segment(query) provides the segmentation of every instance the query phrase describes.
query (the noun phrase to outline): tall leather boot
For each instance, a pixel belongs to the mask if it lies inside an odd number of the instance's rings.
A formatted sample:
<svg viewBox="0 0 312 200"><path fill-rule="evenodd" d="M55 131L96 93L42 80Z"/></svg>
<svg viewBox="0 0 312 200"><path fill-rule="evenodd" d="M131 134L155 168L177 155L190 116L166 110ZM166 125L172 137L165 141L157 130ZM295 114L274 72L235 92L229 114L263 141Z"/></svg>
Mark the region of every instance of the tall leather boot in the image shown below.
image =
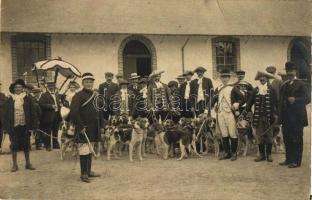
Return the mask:
<svg viewBox="0 0 312 200"><path fill-rule="evenodd" d="M80 155L80 163L81 173L81 177L80 177L82 182L84 182L89 183L90 181L88 177L88 155Z"/></svg>
<svg viewBox="0 0 312 200"><path fill-rule="evenodd" d="M35 168L31 165L30 160L30 154L29 150L24 150L26 164L25 167L25 169L31 170L35 170Z"/></svg>
<svg viewBox="0 0 312 200"><path fill-rule="evenodd" d="M231 138L231 152L232 154L231 161L233 161L237 160L237 152L238 142L238 138Z"/></svg>
<svg viewBox="0 0 312 200"><path fill-rule="evenodd" d="M223 137L222 140L224 150L224 154L223 155L219 160L221 160L230 159L231 157L230 144L229 137Z"/></svg>
<svg viewBox="0 0 312 200"><path fill-rule="evenodd" d="M273 160L271 154L272 148L272 144L266 144L266 158L268 162L273 162Z"/></svg>
<svg viewBox="0 0 312 200"><path fill-rule="evenodd" d="M264 161L265 159L265 145L263 144L259 144L258 146L260 155L253 161L257 162Z"/></svg>
<svg viewBox="0 0 312 200"><path fill-rule="evenodd" d="M18 171L17 158L17 151L12 151L12 157L13 165L11 169L11 172L15 172Z"/></svg>

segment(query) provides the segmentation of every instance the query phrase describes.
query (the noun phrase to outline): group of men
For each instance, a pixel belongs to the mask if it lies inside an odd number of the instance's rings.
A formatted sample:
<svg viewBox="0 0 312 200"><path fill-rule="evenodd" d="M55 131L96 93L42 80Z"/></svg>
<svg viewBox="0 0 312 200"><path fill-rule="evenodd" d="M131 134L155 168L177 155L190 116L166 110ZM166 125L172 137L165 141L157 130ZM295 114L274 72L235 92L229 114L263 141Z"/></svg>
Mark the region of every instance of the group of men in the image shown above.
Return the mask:
<svg viewBox="0 0 312 200"><path fill-rule="evenodd" d="M253 112L252 126L259 146L259 157L255 161L273 161L271 155L273 131L275 127L281 124L286 148L286 160L279 164L294 168L301 166L303 139L303 128L308 125L306 108L305 107L310 101L305 82L296 78L297 66L291 62L286 62L285 67L287 80L283 81L276 77L276 68L272 66L267 67L266 71L259 71L254 79L260 82L254 87L244 79L245 71L237 71L236 75L238 79L235 83L230 83L232 75L230 71L226 69L220 71L219 73L222 84L214 89L211 79L204 76L206 69L201 66L192 71L187 71L176 80L166 84L161 81L161 76L164 71L154 71L147 77L141 77L132 72L128 82L119 73L116 77L117 83L113 82L114 74L109 72L105 73L105 82L101 84L98 89L94 89L94 78L92 73L83 73L82 78L82 89L78 91L79 86L75 81L69 84L69 91L62 95L58 94L54 83L46 83L44 91L37 88L29 88L21 78L10 85L11 95L2 106L7 120L1 121L1 126L10 134L13 163L12 171L17 171L16 152L21 148L25 151L26 169L34 169L29 160L29 153L30 145L29 141L30 133L34 131L41 136L36 142L37 148L41 148L39 143L43 142L47 150L51 150L51 144L57 148L58 144L56 140L50 141L50 133L56 138L59 124L61 117L60 111L62 106L70 107L70 114L67 119L73 123L78 134L79 151L81 168L81 180L89 183L89 177L98 177L98 175L91 171L92 153L88 144L99 141L104 130L104 122L108 120L114 115L125 115L130 118L147 117L152 122L170 119L177 123L181 117L194 118L203 113L216 118L217 130L222 135L222 142L225 153L220 160L230 159L233 161L237 159L238 133L236 121L239 116L249 112ZM193 78L194 74L198 76Z"/></svg>

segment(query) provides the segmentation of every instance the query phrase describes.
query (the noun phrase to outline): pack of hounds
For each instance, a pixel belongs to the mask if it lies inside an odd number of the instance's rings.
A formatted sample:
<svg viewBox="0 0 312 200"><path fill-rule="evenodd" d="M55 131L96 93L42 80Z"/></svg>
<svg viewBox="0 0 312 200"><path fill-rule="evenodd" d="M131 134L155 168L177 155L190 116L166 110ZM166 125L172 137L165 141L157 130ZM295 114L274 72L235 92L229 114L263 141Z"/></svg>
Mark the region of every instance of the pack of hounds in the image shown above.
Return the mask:
<svg viewBox="0 0 312 200"><path fill-rule="evenodd" d="M200 158L211 153L218 159L223 149L222 142L222 137L217 128L216 119L206 114L201 114L196 118L181 118L177 124L171 119L167 119L163 121L154 119L152 123L146 118L140 118L132 119L125 115L118 116L114 115L106 122L105 131L101 136L101 143L93 144L97 157L106 152L107 160L112 160L112 154L115 159L120 159L124 153L128 153L130 162L134 162L134 154L137 155L138 160L143 161L143 158L149 157L146 154L155 154L159 157L165 160L169 158L176 158L180 161L186 158L193 156ZM245 156L252 154L258 154L254 133L249 127L251 122L243 118L237 120L237 126L239 143L237 151L238 155ZM69 157L77 155L78 149L74 137L74 127L68 122L64 120L61 124L58 133L58 140L60 147L60 155L62 161ZM284 152L283 140L281 130L277 128L274 129L273 146L275 152Z"/></svg>

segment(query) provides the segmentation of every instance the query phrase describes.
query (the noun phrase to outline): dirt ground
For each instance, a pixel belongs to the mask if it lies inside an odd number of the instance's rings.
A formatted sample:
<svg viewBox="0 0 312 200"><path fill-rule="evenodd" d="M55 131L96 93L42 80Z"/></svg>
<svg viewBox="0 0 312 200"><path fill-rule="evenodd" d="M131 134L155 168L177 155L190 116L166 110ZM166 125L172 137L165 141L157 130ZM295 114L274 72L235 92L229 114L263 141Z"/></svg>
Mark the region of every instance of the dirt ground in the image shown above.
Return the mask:
<svg viewBox="0 0 312 200"><path fill-rule="evenodd" d="M47 152L43 150L31 152L32 163L38 169L34 171L25 171L24 166L24 158L22 153L18 154L19 171L15 173L10 173L11 155L0 155L0 199L109 199L119 200L132 199L146 200L150 199L165 200L173 199L180 200L184 199L235 200L304 200L309 199L310 169L310 131L307 127L305 130L303 164L301 168L291 169L279 166L278 163L284 159L284 155L279 153L273 154L274 163L262 162L256 164L253 160L256 155L250 155L246 157L241 157L235 162L218 160L211 154L202 158L193 157L182 161L171 160L162 160L153 155L149 155L143 162L137 160L133 163L129 162L126 156L118 160L106 161L104 155L93 162L93 169L103 176L95 179L89 184L80 182L79 176L80 172L79 161L75 159L64 161L59 160L59 151Z"/></svg>

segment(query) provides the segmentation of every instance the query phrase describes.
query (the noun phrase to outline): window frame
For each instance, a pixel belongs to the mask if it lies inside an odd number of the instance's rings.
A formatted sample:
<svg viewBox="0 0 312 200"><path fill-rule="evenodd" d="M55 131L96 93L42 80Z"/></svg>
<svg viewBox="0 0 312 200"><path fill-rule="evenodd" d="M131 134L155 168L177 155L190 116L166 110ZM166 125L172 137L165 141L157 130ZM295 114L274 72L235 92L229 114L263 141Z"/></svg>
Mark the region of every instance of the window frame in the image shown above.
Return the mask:
<svg viewBox="0 0 312 200"><path fill-rule="evenodd" d="M17 62L18 64L17 56L18 42L43 42L45 47L45 59L50 59L51 57L51 38L49 35L41 34L16 34L18 35L13 35L11 38L11 44L12 64L12 76L13 80L17 80L15 79L20 78L24 79L24 77L20 74L18 74L18 69Z"/></svg>
<svg viewBox="0 0 312 200"><path fill-rule="evenodd" d="M235 73L236 71L241 69L240 64L240 39L235 37L227 36L220 36L222 37L218 37L212 38L212 55L213 73L213 78L215 79L220 76L219 75L217 63L217 59L216 44L219 42L230 42L234 43L235 49L236 60L236 64L234 67L233 72L231 69L231 75L234 75L235 77Z"/></svg>

